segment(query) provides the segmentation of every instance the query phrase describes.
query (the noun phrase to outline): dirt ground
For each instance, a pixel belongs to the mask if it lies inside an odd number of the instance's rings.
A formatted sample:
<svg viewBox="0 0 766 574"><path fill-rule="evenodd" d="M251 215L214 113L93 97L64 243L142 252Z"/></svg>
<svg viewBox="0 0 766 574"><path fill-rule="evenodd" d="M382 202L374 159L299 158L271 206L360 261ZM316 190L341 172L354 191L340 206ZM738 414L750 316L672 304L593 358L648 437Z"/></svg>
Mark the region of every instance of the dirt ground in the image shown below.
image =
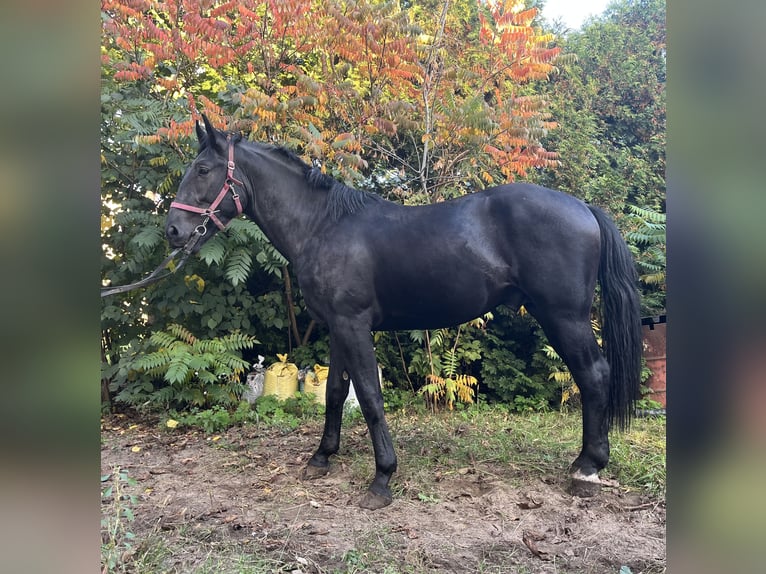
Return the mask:
<svg viewBox="0 0 766 574"><path fill-rule="evenodd" d="M102 474L110 474L117 466L138 482L131 489L137 497L131 529L141 551L161 540L166 550L159 572L268 572L319 573L372 572L428 572L633 573L665 573L665 502L612 485L595 497L584 499L567 495L565 477L553 477L537 472L519 472L481 461L464 468L427 468L422 475L429 488L411 479L393 481L394 503L380 511L365 511L356 505L372 475L372 453L364 426L344 430L341 453L334 458L329 476L311 481L300 481L300 472L317 445L322 425L314 421L289 432L246 425L214 436L195 431L167 432L155 423L140 424L113 417L102 422ZM262 570L219 566L200 568L225 549L228 555L248 556L264 565ZM400 451L400 470L409 463Z"/></svg>

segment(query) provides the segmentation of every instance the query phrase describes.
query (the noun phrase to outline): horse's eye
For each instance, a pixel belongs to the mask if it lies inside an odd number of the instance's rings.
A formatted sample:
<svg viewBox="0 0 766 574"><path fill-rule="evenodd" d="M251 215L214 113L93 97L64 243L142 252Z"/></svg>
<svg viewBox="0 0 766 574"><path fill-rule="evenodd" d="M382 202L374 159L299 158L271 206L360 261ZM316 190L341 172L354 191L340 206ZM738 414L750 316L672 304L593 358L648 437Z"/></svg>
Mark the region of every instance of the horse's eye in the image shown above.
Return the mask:
<svg viewBox="0 0 766 574"><path fill-rule="evenodd" d="M201 175L205 175L209 173L209 168L205 166L199 166L198 169L198 174Z"/></svg>

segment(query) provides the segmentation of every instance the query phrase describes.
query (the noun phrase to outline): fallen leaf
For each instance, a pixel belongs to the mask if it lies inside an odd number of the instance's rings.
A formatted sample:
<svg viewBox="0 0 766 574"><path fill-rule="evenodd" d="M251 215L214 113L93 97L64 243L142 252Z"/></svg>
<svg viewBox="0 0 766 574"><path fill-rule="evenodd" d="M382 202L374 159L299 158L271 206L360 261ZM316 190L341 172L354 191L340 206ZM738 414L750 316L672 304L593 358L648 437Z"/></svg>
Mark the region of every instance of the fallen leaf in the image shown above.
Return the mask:
<svg viewBox="0 0 766 574"><path fill-rule="evenodd" d="M517 506L522 509L533 509L540 508L544 504L540 501L537 501L533 499L529 499L529 500L517 503Z"/></svg>
<svg viewBox="0 0 766 574"><path fill-rule="evenodd" d="M538 549L535 544L533 540L534 534L527 531L523 531L522 540L532 553L534 555L542 560L550 560L550 558L546 555L547 553Z"/></svg>
<svg viewBox="0 0 766 574"><path fill-rule="evenodd" d="M139 446L133 446L131 449L131 451L136 453L141 451L141 447Z"/></svg>
<svg viewBox="0 0 766 574"><path fill-rule="evenodd" d="M166 422L166 425L167 427L172 429L177 428L178 424L179 424L177 420L172 419L168 419Z"/></svg>

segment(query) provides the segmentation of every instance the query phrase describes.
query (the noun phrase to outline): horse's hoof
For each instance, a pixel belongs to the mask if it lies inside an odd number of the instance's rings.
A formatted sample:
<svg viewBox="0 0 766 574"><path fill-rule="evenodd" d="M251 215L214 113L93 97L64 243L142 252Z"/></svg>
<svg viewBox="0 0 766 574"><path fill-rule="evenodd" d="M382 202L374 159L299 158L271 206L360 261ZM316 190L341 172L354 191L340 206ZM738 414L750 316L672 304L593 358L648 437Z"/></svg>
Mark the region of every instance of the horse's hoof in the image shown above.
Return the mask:
<svg viewBox="0 0 766 574"><path fill-rule="evenodd" d="M384 496L368 491L359 503L359 507L371 510L376 510L382 508L392 503L392 496Z"/></svg>
<svg viewBox="0 0 766 574"><path fill-rule="evenodd" d="M601 492L601 482L597 474L586 475L577 470L571 477L567 491L573 496L577 496L581 498L586 498L595 496Z"/></svg>
<svg viewBox="0 0 766 574"><path fill-rule="evenodd" d="M309 480L319 478L324 476L329 473L329 466L318 466L307 464L304 468L301 474L301 478L305 480Z"/></svg>

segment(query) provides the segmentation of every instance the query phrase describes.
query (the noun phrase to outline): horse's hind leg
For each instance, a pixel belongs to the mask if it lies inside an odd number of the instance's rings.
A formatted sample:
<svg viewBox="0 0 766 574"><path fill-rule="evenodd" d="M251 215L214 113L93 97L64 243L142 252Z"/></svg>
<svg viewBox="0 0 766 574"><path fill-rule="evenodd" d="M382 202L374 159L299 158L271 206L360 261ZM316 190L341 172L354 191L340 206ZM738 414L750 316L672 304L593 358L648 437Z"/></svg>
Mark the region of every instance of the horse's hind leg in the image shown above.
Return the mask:
<svg viewBox="0 0 766 574"><path fill-rule="evenodd" d="M549 315L537 317L551 344L567 365L581 393L583 417L582 436L582 450L571 466L572 486L573 493L582 496L592 495L598 492L598 471L605 467L609 458L609 444L608 439L609 421L608 414L610 373L608 364L601 353L595 338L588 316L577 319L563 318L568 315L562 313L554 317Z"/></svg>

